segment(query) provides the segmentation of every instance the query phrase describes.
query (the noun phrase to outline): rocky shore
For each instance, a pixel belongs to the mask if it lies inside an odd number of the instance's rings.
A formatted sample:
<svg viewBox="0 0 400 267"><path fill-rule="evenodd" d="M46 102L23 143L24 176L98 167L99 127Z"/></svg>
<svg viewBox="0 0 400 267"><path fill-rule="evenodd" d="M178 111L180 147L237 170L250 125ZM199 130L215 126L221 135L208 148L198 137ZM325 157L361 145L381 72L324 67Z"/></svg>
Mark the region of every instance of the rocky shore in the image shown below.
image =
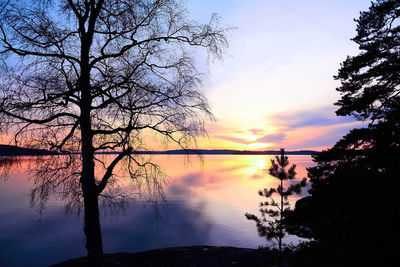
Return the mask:
<svg viewBox="0 0 400 267"><path fill-rule="evenodd" d="M104 259L106 267L117 266L121 267L128 266L149 267L188 266L193 267L208 266L206 267L244 266L248 267L255 266L276 266L276 251L254 249L230 247L202 246L191 246L189 247L177 247L160 249L133 253L124 253L105 254ZM73 259L57 264L51 266L55 267L87 266L88 262L87 257Z"/></svg>

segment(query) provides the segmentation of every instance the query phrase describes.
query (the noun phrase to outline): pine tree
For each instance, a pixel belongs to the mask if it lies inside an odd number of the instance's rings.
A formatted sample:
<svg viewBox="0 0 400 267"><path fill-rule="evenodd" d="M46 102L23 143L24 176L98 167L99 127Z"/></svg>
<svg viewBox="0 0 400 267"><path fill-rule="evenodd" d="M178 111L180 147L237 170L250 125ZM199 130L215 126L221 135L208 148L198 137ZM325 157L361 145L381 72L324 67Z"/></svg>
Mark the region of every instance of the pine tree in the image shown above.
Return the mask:
<svg viewBox="0 0 400 267"><path fill-rule="evenodd" d="M273 159L271 161L271 166L269 169L269 174L274 177L280 180L279 185L275 188L265 189L258 192L260 196L266 198L267 200L260 203L260 210L261 216L260 218L253 214L245 213L246 219L255 221L259 235L274 243L278 246L279 253L278 266L281 266L282 262L282 249L283 245L282 240L286 235L285 219L285 215L290 209L290 204L288 200L288 197L294 194L300 194L302 189L306 184L306 177L299 183L291 183L288 187L284 188L284 181L290 181L296 179L296 165L294 164L287 168L289 164L288 158L285 154L284 149L281 149L281 154ZM278 195L278 198L275 198L274 195Z"/></svg>
<svg viewBox="0 0 400 267"><path fill-rule="evenodd" d="M341 93L341 99L335 103L340 108L335 112L340 116L352 115L360 120L368 121L368 127L352 130L331 148L313 157L317 165L308 169L311 184L310 195L298 201L293 214L287 216L294 227L289 227L291 234L314 239L303 247L302 266L384 266L391 265L391 261L396 260L398 252L397 243L399 209L397 203L400 173L399 169L400 157L400 2L395 0L379 0L372 3L368 11L362 12L357 20L357 35L352 40L358 44L360 51L358 55L349 57L343 62L336 77L342 84L337 90Z"/></svg>

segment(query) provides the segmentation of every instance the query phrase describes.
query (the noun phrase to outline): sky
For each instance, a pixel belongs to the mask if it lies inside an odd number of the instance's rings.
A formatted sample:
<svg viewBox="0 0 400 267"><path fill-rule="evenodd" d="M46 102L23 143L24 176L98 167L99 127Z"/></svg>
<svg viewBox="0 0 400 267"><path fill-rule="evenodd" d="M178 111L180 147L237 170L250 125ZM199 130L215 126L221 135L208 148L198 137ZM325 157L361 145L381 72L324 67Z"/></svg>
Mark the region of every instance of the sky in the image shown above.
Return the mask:
<svg viewBox="0 0 400 267"><path fill-rule="evenodd" d="M200 68L204 73L204 94L208 99L216 120L207 124L208 137L198 139L198 148L213 149L266 150L284 148L288 150L297 150L304 149L321 150L330 147L351 129L366 126L366 122L360 122L350 117L336 117L334 103L341 97L335 89L341 84L333 78L346 56L358 54L357 45L350 40L355 36L356 23L354 21L361 11L367 10L370 5L370 0L189 0L185 0L189 14L189 18L206 24L215 12L221 17L221 24L235 29L228 32L229 47L223 61L214 60ZM199 53L195 55L196 60L204 62L207 54ZM0 142L10 138L0 136ZM174 147L161 147L168 150Z"/></svg>
<svg viewBox="0 0 400 267"><path fill-rule="evenodd" d="M198 147L212 149L219 148L226 149L259 150L284 148L289 150L302 149L311 149L320 150L330 147L351 129L366 126L366 122L358 122L350 117L337 117L335 113L336 107L332 104L340 98L340 94L335 90L341 83L333 78L347 55L354 55L358 53L357 46L350 39L355 36L356 23L354 21L361 11L367 10L370 5L370 0L328 0L324 1L310 0L218 0L187 0L187 5L191 19L206 23L213 12L221 16L221 24L237 28L229 32L228 37L230 45L223 61L214 61L209 64L204 79L204 92L211 105L213 113L217 120L207 126L209 136L200 140Z"/></svg>

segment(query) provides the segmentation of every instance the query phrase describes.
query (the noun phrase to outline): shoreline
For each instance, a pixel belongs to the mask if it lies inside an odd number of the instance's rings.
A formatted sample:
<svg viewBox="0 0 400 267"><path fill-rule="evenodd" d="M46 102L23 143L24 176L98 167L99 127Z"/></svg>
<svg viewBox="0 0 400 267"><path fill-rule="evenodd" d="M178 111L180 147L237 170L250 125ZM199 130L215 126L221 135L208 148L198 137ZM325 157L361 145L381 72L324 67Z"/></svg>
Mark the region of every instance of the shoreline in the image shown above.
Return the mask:
<svg viewBox="0 0 400 267"><path fill-rule="evenodd" d="M108 267L119 266L161 267L176 266L219 266L223 267L228 266L272 266L276 265L277 254L276 250L261 249L241 248L225 246L186 246L184 247L171 247L132 253L124 252L108 254L104 254L104 266ZM88 261L87 257L82 257L61 262L49 266L56 267L88 266ZM287 264L282 265L287 267Z"/></svg>

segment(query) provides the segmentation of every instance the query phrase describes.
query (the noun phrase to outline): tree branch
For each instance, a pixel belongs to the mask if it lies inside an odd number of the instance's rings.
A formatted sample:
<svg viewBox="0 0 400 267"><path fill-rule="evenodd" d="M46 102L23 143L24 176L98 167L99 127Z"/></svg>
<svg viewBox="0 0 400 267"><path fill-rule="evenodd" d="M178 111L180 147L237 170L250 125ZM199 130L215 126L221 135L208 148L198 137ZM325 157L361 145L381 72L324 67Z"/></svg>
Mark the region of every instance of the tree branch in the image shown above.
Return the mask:
<svg viewBox="0 0 400 267"><path fill-rule="evenodd" d="M133 149L134 148L130 147L129 148L120 153L112 162L107 168L107 170L98 186L97 187L97 193L99 194L103 191L106 186L109 179L113 174L113 170L120 160L131 153Z"/></svg>

